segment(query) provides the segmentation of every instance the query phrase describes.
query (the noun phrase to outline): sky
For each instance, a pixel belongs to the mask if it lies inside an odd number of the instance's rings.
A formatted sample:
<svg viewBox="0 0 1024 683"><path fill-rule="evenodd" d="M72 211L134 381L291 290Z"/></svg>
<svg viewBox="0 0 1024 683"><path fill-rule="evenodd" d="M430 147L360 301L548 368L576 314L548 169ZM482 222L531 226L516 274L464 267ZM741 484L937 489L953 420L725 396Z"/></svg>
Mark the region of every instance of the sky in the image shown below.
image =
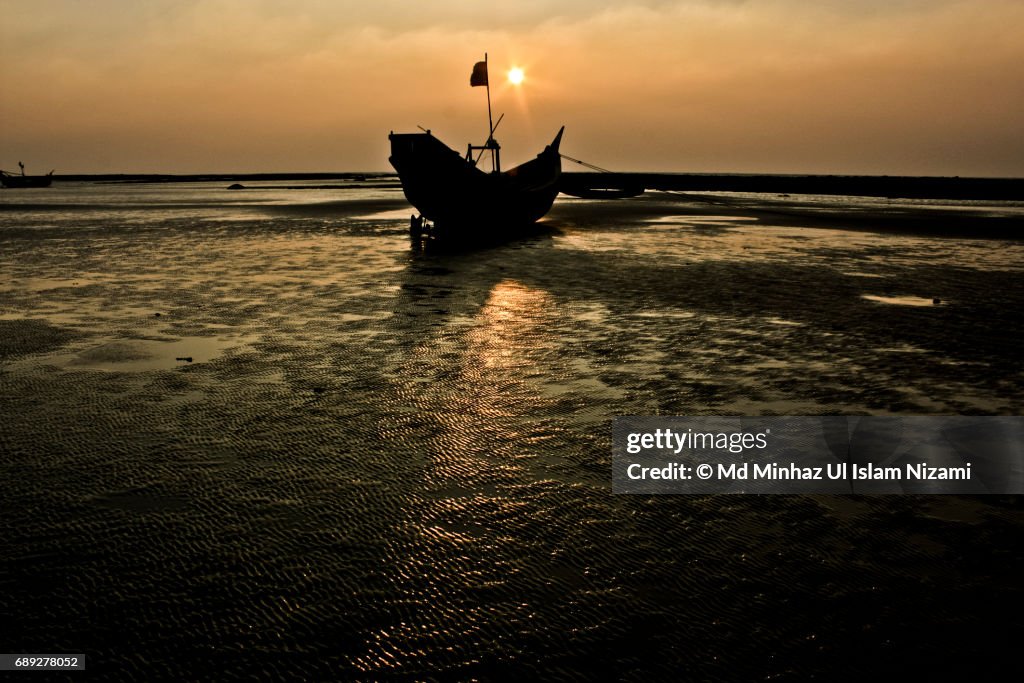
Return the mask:
<svg viewBox="0 0 1024 683"><path fill-rule="evenodd" d="M1024 177L1024 0L621 0L516 1L499 7L476 1L214 0L0 0L0 167L10 170L23 160L31 173L183 173L388 171L388 131L415 132L422 125L458 151L487 138L486 91L468 86L473 63L488 53L494 116L505 115L497 133L505 167L533 158L564 124L563 153L615 171L635 171L997 176ZM521 86L508 84L505 73L516 65L526 72Z"/></svg>

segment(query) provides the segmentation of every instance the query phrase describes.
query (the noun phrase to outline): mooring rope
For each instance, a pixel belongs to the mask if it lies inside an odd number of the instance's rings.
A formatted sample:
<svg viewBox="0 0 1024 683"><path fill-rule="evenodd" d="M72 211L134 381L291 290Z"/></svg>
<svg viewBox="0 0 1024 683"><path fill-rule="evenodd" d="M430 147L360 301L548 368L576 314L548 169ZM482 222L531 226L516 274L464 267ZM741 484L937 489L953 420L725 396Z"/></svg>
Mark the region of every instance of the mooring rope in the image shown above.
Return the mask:
<svg viewBox="0 0 1024 683"><path fill-rule="evenodd" d="M604 173L615 173L615 172L600 167L569 156L560 152L560 156L565 159L576 163L597 171Z"/></svg>

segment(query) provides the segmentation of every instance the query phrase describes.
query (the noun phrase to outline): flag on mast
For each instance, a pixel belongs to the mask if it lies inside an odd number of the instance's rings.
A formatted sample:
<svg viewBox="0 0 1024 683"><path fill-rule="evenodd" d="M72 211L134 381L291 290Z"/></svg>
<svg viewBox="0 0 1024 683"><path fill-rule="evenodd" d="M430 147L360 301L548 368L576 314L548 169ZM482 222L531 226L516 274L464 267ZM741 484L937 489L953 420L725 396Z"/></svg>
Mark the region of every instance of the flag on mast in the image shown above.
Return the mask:
<svg viewBox="0 0 1024 683"><path fill-rule="evenodd" d="M488 86L488 73L486 60L475 63L471 76L470 83L471 87L482 86Z"/></svg>

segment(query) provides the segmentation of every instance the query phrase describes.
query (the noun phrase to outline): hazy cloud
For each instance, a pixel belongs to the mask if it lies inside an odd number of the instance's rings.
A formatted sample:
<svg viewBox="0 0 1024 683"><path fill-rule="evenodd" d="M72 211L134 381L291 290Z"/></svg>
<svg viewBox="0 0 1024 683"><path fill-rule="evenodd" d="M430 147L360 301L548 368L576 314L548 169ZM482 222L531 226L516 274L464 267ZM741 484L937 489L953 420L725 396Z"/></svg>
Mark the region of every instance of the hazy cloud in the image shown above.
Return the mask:
<svg viewBox="0 0 1024 683"><path fill-rule="evenodd" d="M284 2L265 0L34 2L4 0L0 2L0 114L5 122L0 138L3 154L37 159L39 165L74 170L257 170L386 169L386 131L426 125L457 146L481 135L482 90L468 88L469 66L489 51L496 109L507 113L501 136L511 161L534 153L564 122L566 151L604 165L627 169L984 174L1024 174L1024 153L1018 127L1024 116L1024 50L1017 34L1024 23L1024 3L1010 0L822 2L713 0L670 2L527 1L495 7L477 2ZM514 63L526 67L528 80L520 92L501 85L501 72Z"/></svg>

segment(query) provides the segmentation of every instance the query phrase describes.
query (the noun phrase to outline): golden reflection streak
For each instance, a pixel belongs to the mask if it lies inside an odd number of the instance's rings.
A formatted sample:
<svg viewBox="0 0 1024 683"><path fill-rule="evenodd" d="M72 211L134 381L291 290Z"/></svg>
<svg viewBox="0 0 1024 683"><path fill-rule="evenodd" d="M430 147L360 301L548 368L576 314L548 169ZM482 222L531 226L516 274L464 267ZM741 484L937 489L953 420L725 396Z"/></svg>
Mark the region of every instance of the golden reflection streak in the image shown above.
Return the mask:
<svg viewBox="0 0 1024 683"><path fill-rule="evenodd" d="M466 557L478 556L484 545L500 542L478 523L478 511L498 503L506 514L515 514L526 504L503 495L501 485L522 480L519 450L527 433L518 431L519 418L543 399L528 377L538 363L533 355L548 336L545 331L559 316L552 295L509 278L496 283L466 328L451 336L446 332L429 335L413 350L405 377L432 377L408 396L417 408L417 414L437 428L426 437L428 451L423 473L424 497L407 511L407 523L418 529L416 541L403 549L401 558L392 566L393 580L401 585L426 584L419 592L406 596L409 601L427 601L431 607L411 623L392 623L368 636L363 654L352 662L364 674L395 671L424 657L416 645L426 638L444 637L460 643L471 636L484 614L467 610L457 597L483 580L495 580L488 571L467 571ZM461 350L452 355L453 342Z"/></svg>
<svg viewBox="0 0 1024 683"><path fill-rule="evenodd" d="M464 365L476 363L486 368L515 367L515 363L507 360L535 344L535 331L542 325L551 306L550 295L545 291L528 287L513 280L505 280L496 284L477 317L478 324L469 336Z"/></svg>

